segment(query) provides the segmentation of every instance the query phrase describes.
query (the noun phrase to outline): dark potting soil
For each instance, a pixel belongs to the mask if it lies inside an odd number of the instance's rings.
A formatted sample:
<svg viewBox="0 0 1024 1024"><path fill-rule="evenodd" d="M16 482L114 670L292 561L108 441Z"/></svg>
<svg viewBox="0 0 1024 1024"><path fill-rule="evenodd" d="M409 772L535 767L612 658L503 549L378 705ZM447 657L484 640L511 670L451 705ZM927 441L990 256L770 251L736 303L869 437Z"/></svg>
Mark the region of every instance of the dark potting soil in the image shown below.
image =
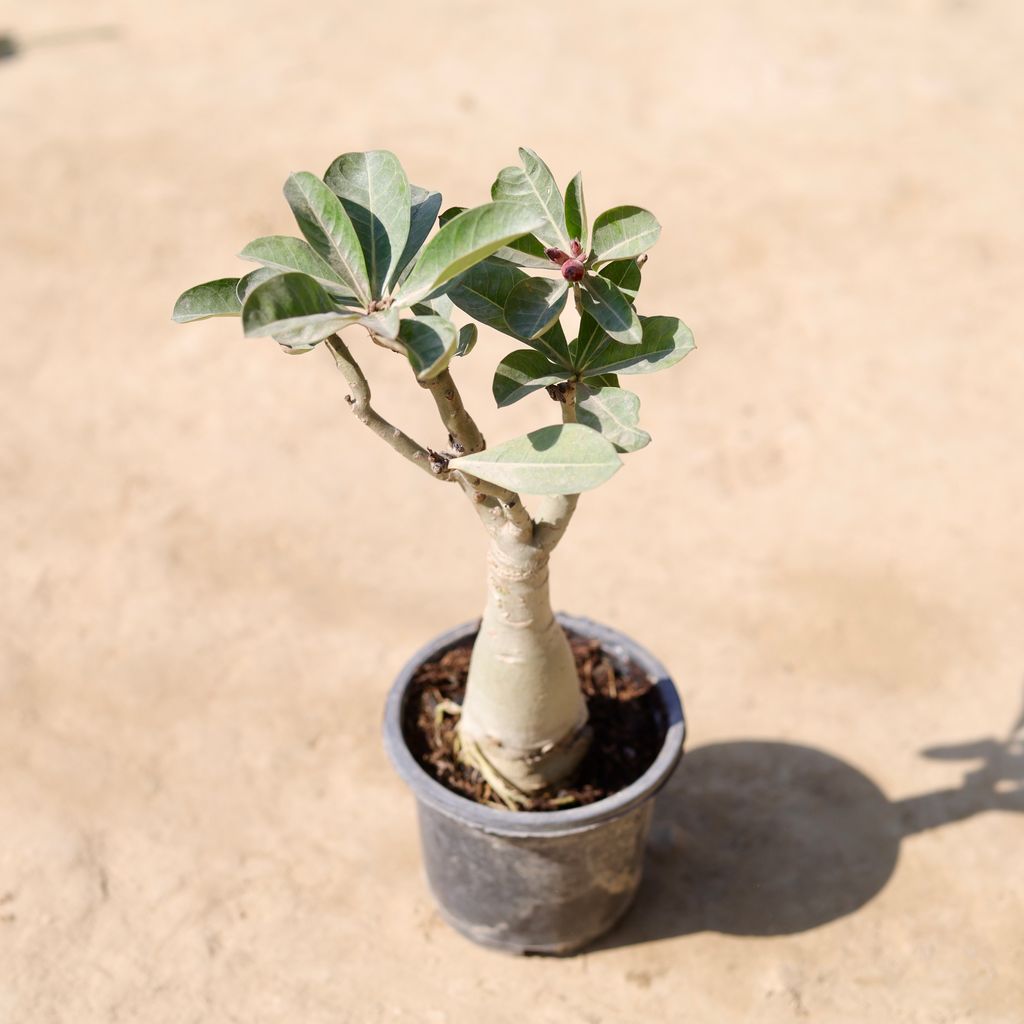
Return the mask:
<svg viewBox="0 0 1024 1024"><path fill-rule="evenodd" d="M595 640L567 631L588 710L594 740L570 784L534 799L524 810L558 810L589 804L618 792L638 779L656 759L668 730L664 709L651 680L636 665L616 663ZM427 772L449 789L476 802L504 807L479 772L459 762L455 752L457 716L438 708L446 702L462 704L473 641L471 637L438 658L422 664L412 681L404 712L403 732L410 751Z"/></svg>

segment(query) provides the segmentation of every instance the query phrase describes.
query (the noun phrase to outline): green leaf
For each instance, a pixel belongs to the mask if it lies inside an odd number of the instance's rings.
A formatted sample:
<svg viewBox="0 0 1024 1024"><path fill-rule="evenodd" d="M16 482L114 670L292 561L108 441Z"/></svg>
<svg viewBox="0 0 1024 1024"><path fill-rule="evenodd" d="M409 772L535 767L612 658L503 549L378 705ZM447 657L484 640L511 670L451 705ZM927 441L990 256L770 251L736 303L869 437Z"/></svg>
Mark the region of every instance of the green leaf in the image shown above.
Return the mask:
<svg viewBox="0 0 1024 1024"><path fill-rule="evenodd" d="M494 257L505 260L516 265L527 268L553 270L556 265L546 256L544 244L533 235L524 235L523 237L513 241L494 252Z"/></svg>
<svg viewBox="0 0 1024 1024"><path fill-rule="evenodd" d="M435 314L451 320L453 316L455 308L454 304L447 293L443 293L413 305L412 311L419 315L426 315Z"/></svg>
<svg viewBox="0 0 1024 1024"><path fill-rule="evenodd" d="M448 365L456 350L458 340L455 326L443 317L432 315L401 320L399 336L418 380L429 380L441 373Z"/></svg>
<svg viewBox="0 0 1024 1024"><path fill-rule="evenodd" d="M509 167L502 169L492 187L492 199L514 201L534 210L541 217L541 221L533 231L544 245L568 249L570 240L567 234L562 196L547 165L530 149L520 148L519 153L525 168Z"/></svg>
<svg viewBox="0 0 1024 1024"><path fill-rule="evenodd" d="M288 236L265 236L251 242L238 254L241 259L259 263L265 267L284 272L295 271L311 277L334 294L346 294L350 301L356 301L338 274L310 246L306 241Z"/></svg>
<svg viewBox="0 0 1024 1024"><path fill-rule="evenodd" d="M250 292L258 285L283 272L275 268L265 267L259 267L243 276L238 282L236 289L236 294L239 301L243 305Z"/></svg>
<svg viewBox="0 0 1024 1024"><path fill-rule="evenodd" d="M664 316L640 317L644 337L639 345L623 345L610 340L581 365L577 349L577 341L570 346L578 370L587 377L610 373L633 374L654 372L674 366L695 347L692 332L677 318Z"/></svg>
<svg viewBox="0 0 1024 1024"><path fill-rule="evenodd" d="M526 234L520 239L515 239L507 245L495 250L494 257L519 266L527 266L536 270L541 269L550 270L553 264L544 253L544 243L530 234ZM453 218L466 211L465 206L451 206L442 213L438 222L442 227Z"/></svg>
<svg viewBox="0 0 1024 1024"><path fill-rule="evenodd" d="M315 280L299 273L284 273L271 278L254 288L247 298L242 310L243 331L247 337L272 335L283 344L294 346L311 345L361 318L359 313L339 309L327 291Z"/></svg>
<svg viewBox="0 0 1024 1024"><path fill-rule="evenodd" d="M529 494L574 494L596 487L611 477L622 463L612 444L591 428L577 423L571 423L544 427L484 451L452 459L450 467L498 485Z"/></svg>
<svg viewBox="0 0 1024 1024"><path fill-rule="evenodd" d="M441 193L410 185L411 204L409 232L405 247L390 274L387 287L392 290L402 278L404 270L411 269L412 261L424 243L435 222L442 200Z"/></svg>
<svg viewBox="0 0 1024 1024"><path fill-rule="evenodd" d="M565 195L565 223L570 240L577 240L586 252L588 225L581 173L577 173L567 187Z"/></svg>
<svg viewBox="0 0 1024 1024"><path fill-rule="evenodd" d="M509 295L516 286L530 278L523 271L508 263L489 258L469 269L447 293L455 305L477 321L503 333L515 336L505 317L505 306Z"/></svg>
<svg viewBox="0 0 1024 1024"><path fill-rule="evenodd" d="M274 340L278 341L284 354L291 355L299 355L304 354L313 350L317 342L306 344L289 344L287 340L287 336L275 336Z"/></svg>
<svg viewBox="0 0 1024 1024"><path fill-rule="evenodd" d="M283 352L289 355L302 354L313 350L323 339L314 337L313 340L306 340L306 335L313 333L309 331L308 326L294 328L272 335L274 341L278 342Z"/></svg>
<svg viewBox="0 0 1024 1024"><path fill-rule="evenodd" d="M603 213L595 219L592 246L594 264L636 256L645 252L658 241L661 226L649 211L635 206L619 206Z"/></svg>
<svg viewBox="0 0 1024 1024"><path fill-rule="evenodd" d="M634 452L644 447L651 442L650 434L638 427L640 399L633 392L616 387L601 387L594 389L581 384L577 389L576 411L577 421L598 431L616 446L619 452Z"/></svg>
<svg viewBox="0 0 1024 1024"><path fill-rule="evenodd" d="M537 215L528 209L510 202L492 202L464 212L450 220L424 247L414 268L397 294L402 305L410 305L423 299L436 289L483 259L508 242L532 231L540 223Z"/></svg>
<svg viewBox="0 0 1024 1024"><path fill-rule="evenodd" d="M626 344L636 344L641 341L642 331L639 319L628 298L615 284L598 274L589 274L583 279L581 295L583 308L613 340Z"/></svg>
<svg viewBox="0 0 1024 1024"><path fill-rule="evenodd" d="M364 307L370 303L370 285L362 250L353 224L338 197L316 176L307 171L290 175L284 187L284 193L302 233L314 251L326 261Z"/></svg>
<svg viewBox="0 0 1024 1024"><path fill-rule="evenodd" d="M441 213L438 221L439 227L444 227L447 223L460 214L465 212L468 208L460 206L452 206Z"/></svg>
<svg viewBox="0 0 1024 1024"><path fill-rule="evenodd" d="M581 382L584 385L592 389L604 387L619 387L618 375L610 373L606 374L600 374L583 378Z"/></svg>
<svg viewBox="0 0 1024 1024"><path fill-rule="evenodd" d="M478 327L474 324L468 324L459 329L458 341L455 356L466 356L475 346L478 339Z"/></svg>
<svg viewBox="0 0 1024 1024"><path fill-rule="evenodd" d="M208 282L192 287L180 295L175 303L172 318L175 322L186 323L218 316L236 316L240 314L242 307L237 295L238 278L225 278Z"/></svg>
<svg viewBox="0 0 1024 1024"><path fill-rule="evenodd" d="M364 254L373 299L381 297L391 269L404 255L411 228L411 190L403 168L395 155L387 150L343 154L332 163L325 175L326 184L341 200L353 224Z"/></svg>
<svg viewBox="0 0 1024 1024"><path fill-rule="evenodd" d="M610 341L603 329L591 315L584 311L580 321L577 341L573 348L574 357L577 361L577 365L584 365L602 346ZM641 281L641 270L634 258L612 262L601 268L598 274L615 284L631 299L635 299Z"/></svg>
<svg viewBox="0 0 1024 1024"><path fill-rule="evenodd" d="M565 306L569 288L568 282L561 278L528 277L517 284L507 296L504 309L505 320L514 334L525 340L532 340L543 334L559 317Z"/></svg>
<svg viewBox="0 0 1024 1024"><path fill-rule="evenodd" d="M508 355L497 366L492 385L492 391L498 407L505 407L538 390L568 380L572 374L572 370L556 366L540 353L529 349L517 349Z"/></svg>
<svg viewBox="0 0 1024 1024"><path fill-rule="evenodd" d="M479 322L524 342L556 363L567 368L571 366L568 347L563 330L557 320L541 337L525 339L512 329L505 317L505 306L511 292L523 282L531 280L521 269L499 260L490 258L469 269L448 293L455 305Z"/></svg>
<svg viewBox="0 0 1024 1024"><path fill-rule="evenodd" d="M641 269L635 258L629 258L608 263L599 270L599 275L617 285L627 296L632 301L636 299L641 283Z"/></svg>
<svg viewBox="0 0 1024 1024"><path fill-rule="evenodd" d="M563 330L559 321L555 321L549 329L542 335L526 342L531 347L545 356L554 363L568 369L572 368L572 364L567 341Z"/></svg>
<svg viewBox="0 0 1024 1024"><path fill-rule="evenodd" d="M391 308L360 317L358 322L372 332L390 340L398 338L400 324L399 311L397 307L392 306Z"/></svg>

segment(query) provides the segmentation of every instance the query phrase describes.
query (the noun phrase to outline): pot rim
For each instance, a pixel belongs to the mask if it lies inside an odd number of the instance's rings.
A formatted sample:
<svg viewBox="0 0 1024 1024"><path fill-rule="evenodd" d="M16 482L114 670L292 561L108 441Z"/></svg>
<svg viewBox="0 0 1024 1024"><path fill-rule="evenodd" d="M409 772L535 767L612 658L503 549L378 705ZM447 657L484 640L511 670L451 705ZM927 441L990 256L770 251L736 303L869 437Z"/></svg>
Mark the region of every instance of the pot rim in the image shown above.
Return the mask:
<svg viewBox="0 0 1024 1024"><path fill-rule="evenodd" d="M631 637L588 618L559 613L555 616L562 626L598 641L613 656L636 663L654 682L668 719L666 735L657 757L640 778L613 795L584 806L552 811L509 811L479 804L444 787L419 764L407 748L402 729L402 714L406 693L413 677L422 663L445 652L479 630L479 619L464 623L439 635L418 650L400 670L388 694L383 721L384 746L396 770L412 790L417 800L469 827L498 835L549 836L586 831L628 812L652 798L671 776L681 757L686 728L682 701L665 667Z"/></svg>

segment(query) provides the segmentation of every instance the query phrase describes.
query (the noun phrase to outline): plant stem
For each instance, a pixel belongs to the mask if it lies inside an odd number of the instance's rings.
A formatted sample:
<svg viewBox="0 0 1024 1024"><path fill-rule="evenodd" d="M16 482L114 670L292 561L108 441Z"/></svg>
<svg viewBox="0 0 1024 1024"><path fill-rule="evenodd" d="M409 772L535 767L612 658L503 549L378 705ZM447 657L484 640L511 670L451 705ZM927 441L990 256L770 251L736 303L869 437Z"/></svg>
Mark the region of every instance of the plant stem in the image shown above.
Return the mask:
<svg viewBox="0 0 1024 1024"><path fill-rule="evenodd" d="M535 523L517 493L467 474L460 474L475 494L494 500L503 514L505 520L513 530L520 541L527 542L532 539Z"/></svg>
<svg viewBox="0 0 1024 1024"><path fill-rule="evenodd" d="M446 369L434 379L420 383L433 397L442 421L448 431L450 441L457 454L471 454L484 450L486 443L475 421L466 409L450 371ZM534 524L519 495L511 490L484 482L468 474L459 474L467 486L466 493L473 501L490 509L501 509L502 519L482 517L491 532L506 521L519 539L526 540L533 536Z"/></svg>
<svg viewBox="0 0 1024 1024"><path fill-rule="evenodd" d="M591 743L587 712L569 642L554 616L550 603L548 565L550 553L564 534L576 507L578 495L548 497L529 537L493 534L488 561L488 599L472 655L462 716L458 727L463 760L480 771L509 806L526 804L532 794L555 787L571 776ZM571 383L563 392L562 419L568 424L576 421L576 385Z"/></svg>
<svg viewBox="0 0 1024 1024"><path fill-rule="evenodd" d="M522 806L533 794L558 785L572 774L590 744L590 731L571 647L551 608L548 584L548 558L563 534L576 507L577 495L551 496L535 523L517 493L467 474L443 468L444 463L378 414L370 404L371 394L366 376L337 334L326 342L351 391L348 400L357 418L406 458L436 478L457 481L474 506L490 536L488 599L471 661L466 698L459 724L460 756L483 773L508 806ZM466 409L449 370L421 385L430 391L456 454L482 452L486 444L477 424ZM575 423L575 384L569 383L562 397L562 422Z"/></svg>
<svg viewBox="0 0 1024 1024"><path fill-rule="evenodd" d="M453 445L459 454L474 454L483 450L486 446L483 436L474 420L464 407L461 397L449 370L445 369L433 379L420 383L431 393L443 423L448 431Z"/></svg>
<svg viewBox="0 0 1024 1024"><path fill-rule="evenodd" d="M502 796L510 803L561 783L575 770L590 741L586 710L570 645L552 610L549 593L548 553L531 543L523 544L506 535L493 538L488 555L488 599L471 659L466 695L458 729L466 761L480 768L482 763L504 783Z"/></svg>
<svg viewBox="0 0 1024 1024"><path fill-rule="evenodd" d="M535 539L540 547L549 552L553 550L563 536L576 509L579 494L549 496L543 501L536 519ZM562 417L564 423L576 423L576 383L569 383L563 396Z"/></svg>
<svg viewBox="0 0 1024 1024"><path fill-rule="evenodd" d="M350 390L347 400L356 418L405 458L435 478L450 479L446 474L437 474L432 468L428 451L376 412L370 404L371 394L369 384L362 370L338 335L327 338L327 345Z"/></svg>

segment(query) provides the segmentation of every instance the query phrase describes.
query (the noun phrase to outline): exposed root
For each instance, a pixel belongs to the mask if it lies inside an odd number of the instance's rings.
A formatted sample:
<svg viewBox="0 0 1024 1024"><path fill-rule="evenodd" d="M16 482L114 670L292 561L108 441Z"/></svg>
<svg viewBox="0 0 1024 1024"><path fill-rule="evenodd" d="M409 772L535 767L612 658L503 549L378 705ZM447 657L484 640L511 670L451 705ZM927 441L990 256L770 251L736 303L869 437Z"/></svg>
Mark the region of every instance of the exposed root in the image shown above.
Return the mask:
<svg viewBox="0 0 1024 1024"><path fill-rule="evenodd" d="M456 718L460 717L462 710L461 705L449 699L442 699L437 702L434 712L435 725L440 725L442 718L446 715Z"/></svg>
<svg viewBox="0 0 1024 1024"><path fill-rule="evenodd" d="M518 810L527 806L530 801L495 769L486 758L476 743L466 743L460 734L457 738L456 754L462 763L478 771L490 787L495 796L507 807L512 810Z"/></svg>
<svg viewBox="0 0 1024 1024"><path fill-rule="evenodd" d="M494 769L475 743L466 744L460 734L456 733L454 744L454 752L461 763L479 772L503 805L513 810L520 809L528 803L528 799L518 791ZM437 702L434 711L434 726L436 735L444 716L459 718L462 712L462 706L451 700L445 699Z"/></svg>

